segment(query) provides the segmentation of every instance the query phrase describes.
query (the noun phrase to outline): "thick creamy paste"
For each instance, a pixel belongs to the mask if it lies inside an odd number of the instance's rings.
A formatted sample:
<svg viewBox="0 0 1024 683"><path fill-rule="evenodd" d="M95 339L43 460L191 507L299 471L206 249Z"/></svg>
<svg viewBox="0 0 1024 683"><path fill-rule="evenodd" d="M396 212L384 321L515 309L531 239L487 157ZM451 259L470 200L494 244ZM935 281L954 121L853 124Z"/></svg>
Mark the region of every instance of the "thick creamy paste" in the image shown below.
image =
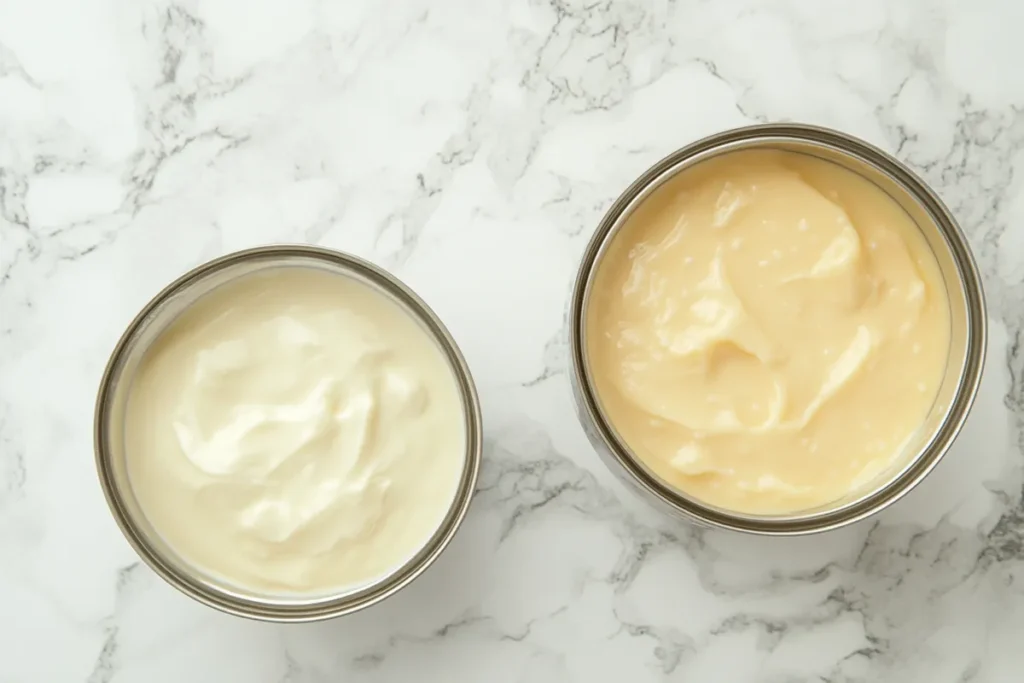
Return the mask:
<svg viewBox="0 0 1024 683"><path fill-rule="evenodd" d="M828 504L858 490L897 461L928 414L943 378L949 342L949 310L943 281L933 255L911 218L881 189L855 173L811 156L773 151L746 151L715 158L680 174L642 203L614 238L597 266L586 317L588 364L600 404L611 423L633 452L656 474L685 493L727 510L765 514L793 512Z"/></svg>
<svg viewBox="0 0 1024 683"><path fill-rule="evenodd" d="M206 572L251 591L317 593L368 584L411 558L434 533L452 503L465 462L465 421L456 379L442 351L416 320L386 295L357 280L312 268L282 267L240 277L206 295L177 318L142 359L130 391L126 430L126 448L131 486L147 519L177 554Z"/></svg>

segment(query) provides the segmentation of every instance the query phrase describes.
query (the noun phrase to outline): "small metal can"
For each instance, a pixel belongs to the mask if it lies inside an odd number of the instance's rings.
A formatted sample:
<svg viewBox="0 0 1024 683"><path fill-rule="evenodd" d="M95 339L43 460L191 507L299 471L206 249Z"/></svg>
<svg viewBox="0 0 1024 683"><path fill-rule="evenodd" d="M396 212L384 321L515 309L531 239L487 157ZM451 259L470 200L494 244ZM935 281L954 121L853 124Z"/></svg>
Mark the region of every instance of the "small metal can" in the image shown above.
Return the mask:
<svg viewBox="0 0 1024 683"><path fill-rule="evenodd" d="M934 468L958 434L968 414L980 384L986 348L986 311L981 280L966 238L948 209L925 183L902 163L870 144L834 130L799 124L768 124L739 128L715 134L674 152L651 167L622 193L604 216L584 252L570 300L568 319L572 388L580 419L589 439L610 469L647 499L692 522L707 526L767 535L793 535L819 532L842 527L882 510L910 491ZM636 457L605 416L591 380L587 354L585 319L593 276L611 239L642 202L673 176L710 158L738 150L771 149L815 156L857 173L891 196L915 221L936 257L948 293L951 328L950 347L945 375L934 405L923 427L927 435L920 449L871 488L825 507L787 515L752 515L709 506L660 480Z"/></svg>
<svg viewBox="0 0 1024 683"><path fill-rule="evenodd" d="M439 319L418 296L393 276L366 261L333 250L301 245L274 245L236 252L203 264L175 280L152 299L133 320L116 345L102 378L96 405L94 432L96 463L101 485L113 516L130 544L153 570L174 587L201 602L228 613L266 621L285 622L317 621L343 615L368 607L397 592L426 570L449 544L468 511L480 467L482 444L480 405L470 371L457 346ZM174 318L213 288L246 274L277 267L309 267L360 280L395 301L424 327L448 360L457 383L465 420L465 459L457 490L446 514L431 537L411 559L371 585L332 595L306 598L291 596L270 597L247 594L206 576L177 556L147 521L133 493L129 479L124 446L125 407L134 372L149 347Z"/></svg>

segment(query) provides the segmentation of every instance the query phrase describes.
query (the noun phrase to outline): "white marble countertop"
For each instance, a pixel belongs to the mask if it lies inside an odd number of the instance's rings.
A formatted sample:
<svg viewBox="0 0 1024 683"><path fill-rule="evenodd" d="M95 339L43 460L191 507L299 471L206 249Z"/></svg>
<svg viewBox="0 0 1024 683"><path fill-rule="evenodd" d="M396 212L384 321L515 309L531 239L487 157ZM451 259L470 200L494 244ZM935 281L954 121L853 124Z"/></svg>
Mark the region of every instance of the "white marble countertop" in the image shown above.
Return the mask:
<svg viewBox="0 0 1024 683"><path fill-rule="evenodd" d="M1024 431L1024 4L1013 0L788 0L529 0L346 2L306 0L0 0L0 683L189 683L725 681L1019 682L1024 664ZM991 316L990 359L977 406L960 440L936 472L904 501L871 521L824 536L781 541L702 531L671 521L616 485L577 425L568 390L561 315L579 254L604 210L633 177L659 157L707 133L748 122L792 119L838 127L896 153L930 180L964 225L984 273ZM150 296L182 271L226 251L273 241L307 242L348 250L388 267L420 292L446 322L468 358L480 389L488 438L478 495L461 533L433 569L401 594L360 615L315 625L277 626L221 615L172 590L138 561L107 512L93 469L91 430L94 393L107 356L123 327Z"/></svg>

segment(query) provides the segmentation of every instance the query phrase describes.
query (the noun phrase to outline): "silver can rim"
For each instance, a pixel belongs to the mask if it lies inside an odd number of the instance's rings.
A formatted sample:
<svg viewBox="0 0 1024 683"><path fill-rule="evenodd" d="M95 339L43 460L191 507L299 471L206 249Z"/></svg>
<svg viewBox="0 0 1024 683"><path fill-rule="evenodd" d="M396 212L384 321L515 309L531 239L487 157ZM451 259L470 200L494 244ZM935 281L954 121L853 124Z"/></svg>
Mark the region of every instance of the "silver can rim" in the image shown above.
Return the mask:
<svg viewBox="0 0 1024 683"><path fill-rule="evenodd" d="M619 478L650 501L687 520L705 526L760 535L779 536L807 535L837 529L864 519L892 505L916 487L938 464L961 430L976 397L985 363L987 336L986 306L982 280L967 238L950 211L929 186L901 161L870 143L834 129L799 123L768 123L734 128L707 136L662 158L631 183L606 211L584 251L573 286L568 314L570 357L570 379L579 415L600 455ZM664 483L641 464L607 421L588 376L582 326L587 298L596 260L610 236L619 226L620 218L636 199L702 156L741 149L749 142L791 142L816 144L841 153L886 174L920 203L949 246L967 302L967 356L954 402L928 446L887 484L844 506L811 513L773 516L738 513L705 504Z"/></svg>
<svg viewBox="0 0 1024 683"><path fill-rule="evenodd" d="M382 268L362 258L337 250L302 244L273 244L235 251L203 263L181 275L153 296L132 320L120 337L106 365L96 398L93 431L95 464L106 502L124 537L147 565L166 582L189 597L225 613L261 621L284 623L318 621L346 615L369 607L395 594L426 571L449 545L468 513L481 466L483 442L481 406L471 371L454 339L434 311L406 284ZM173 562L154 547L129 511L111 471L111 456L107 446L110 403L122 361L135 336L152 313L169 298L210 274L241 262L290 256L323 261L350 271L382 287L421 320L447 357L458 384L466 421L466 463L450 508L434 535L410 561L367 587L338 596L301 602L264 601L247 598L204 581Z"/></svg>

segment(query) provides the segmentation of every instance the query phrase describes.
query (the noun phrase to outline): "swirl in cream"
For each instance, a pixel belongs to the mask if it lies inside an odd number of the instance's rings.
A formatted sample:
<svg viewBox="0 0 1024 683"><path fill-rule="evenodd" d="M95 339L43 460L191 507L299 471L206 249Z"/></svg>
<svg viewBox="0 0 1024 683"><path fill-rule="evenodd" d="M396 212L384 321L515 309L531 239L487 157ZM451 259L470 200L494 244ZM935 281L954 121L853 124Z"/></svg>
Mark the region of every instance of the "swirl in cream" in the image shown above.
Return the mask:
<svg viewBox="0 0 1024 683"><path fill-rule="evenodd" d="M949 341L949 310L936 260L909 216L885 192L852 172L811 156L750 150L726 155L683 172L642 203L612 240L597 267L586 317L588 363L599 399L611 423L641 460L665 480L705 501L732 510L763 513L791 512L831 502L848 494L892 464L909 443L930 409L943 375Z"/></svg>
<svg viewBox="0 0 1024 683"><path fill-rule="evenodd" d="M238 278L203 297L171 324L144 358L131 387L126 434L129 472L134 492L147 519L185 561L241 587L258 592L318 593L367 584L410 558L431 537L452 502L465 461L465 422L455 378L442 351L413 317L385 295L356 280L308 268L279 268Z"/></svg>

